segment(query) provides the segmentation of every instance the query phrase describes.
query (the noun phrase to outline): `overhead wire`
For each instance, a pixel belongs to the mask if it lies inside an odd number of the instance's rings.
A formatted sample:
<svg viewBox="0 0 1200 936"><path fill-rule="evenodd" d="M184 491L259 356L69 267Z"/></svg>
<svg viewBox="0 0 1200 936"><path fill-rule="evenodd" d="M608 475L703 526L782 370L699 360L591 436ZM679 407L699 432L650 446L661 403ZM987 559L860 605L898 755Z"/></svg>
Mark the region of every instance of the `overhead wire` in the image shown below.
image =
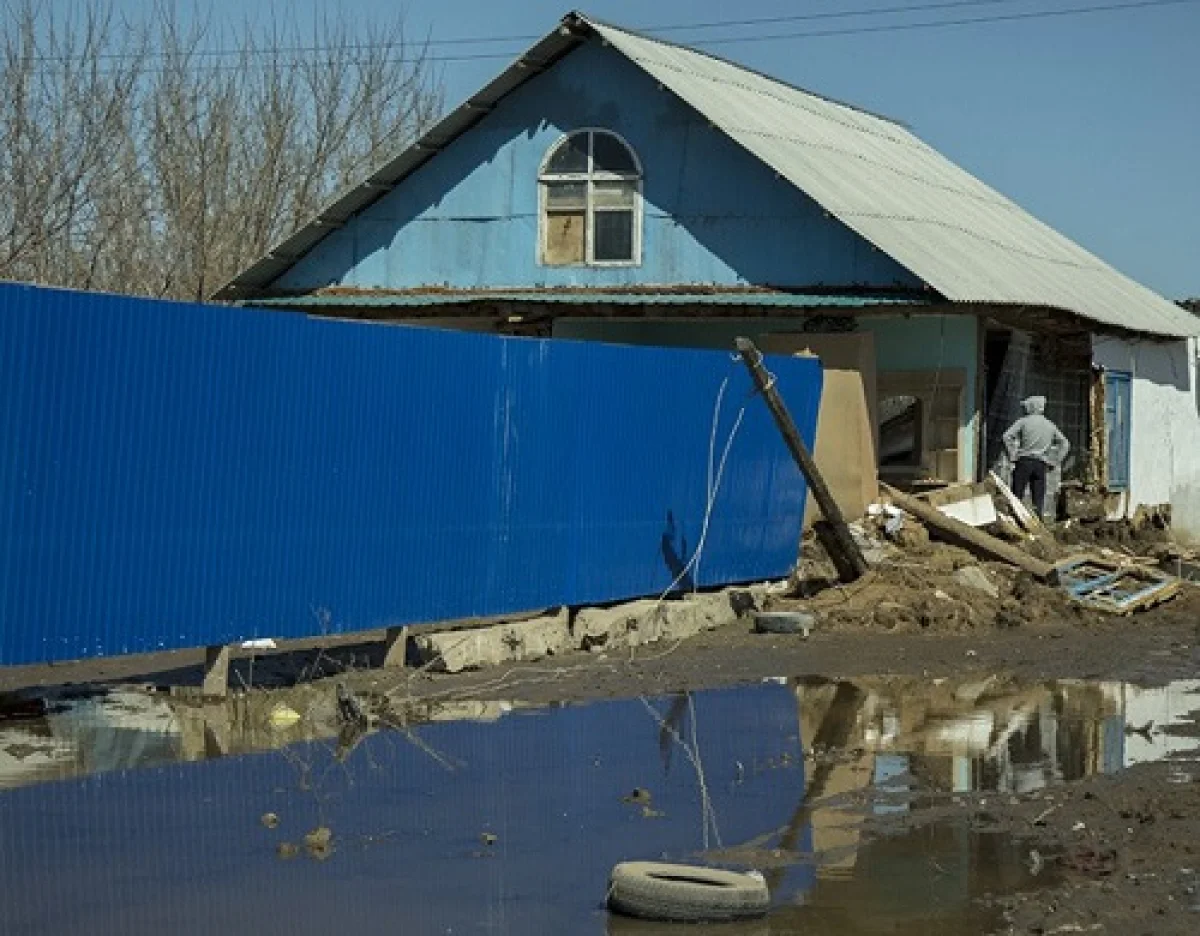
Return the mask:
<svg viewBox="0 0 1200 936"><path fill-rule="evenodd" d="M869 34L927 29L1048 19L1108 12L1196 4L1199 0L1122 0L1117 2L1051 10L1028 11L964 18L831 29L746 37L726 37L709 40L700 40L692 43L700 47L745 42L756 42Z"/></svg>
<svg viewBox="0 0 1200 936"><path fill-rule="evenodd" d="M938 0L940 1L836 11L824 11L778 16L722 20L692 23L675 23L638 27L638 31L650 34L787 23L923 12L932 10L1025 3L1030 0ZM423 47L482 45L510 42L529 42L539 40L544 34L525 33L496 36L478 36L430 38L418 43ZM256 55L307 54L328 51L334 46L314 44L299 46L269 46L251 51ZM234 57L243 54L243 48L196 49L191 55L195 57ZM407 47L408 43L403 40L396 41L351 43L347 48L369 50ZM102 53L95 56L96 60L116 60L133 57L134 53ZM47 55L32 57L37 62L68 61L72 57ZM172 53L162 51L146 52L147 57L164 57Z"/></svg>
<svg viewBox="0 0 1200 936"><path fill-rule="evenodd" d="M687 44L699 48L736 44L875 34L1053 19L1112 12L1196 5L1200 0L1116 0L1109 3L1084 5L1050 10L1034 10L912 22L894 22L775 33L767 33L688 39ZM189 58L306 56L335 51L378 51L393 48L410 52L430 47L448 47L513 42L530 42L542 38L540 33L491 37L456 37L409 42L350 43L341 46L321 45L235 49L196 49L185 54ZM722 28L743 28L747 26L870 16L896 16L909 13L1028 1L1024 0L945 0L939 3L912 4L844 11L829 11L791 16L718 21L690 24L674 24L639 29L653 38L661 33ZM448 63L512 59L523 53L523 48L493 51L440 54L413 54L414 61ZM87 56L88 61L115 61L165 57L173 53L152 51L99 53ZM32 61L41 66L83 61L83 57L67 55L42 55L32 57ZM235 65L191 65L192 70L226 71Z"/></svg>

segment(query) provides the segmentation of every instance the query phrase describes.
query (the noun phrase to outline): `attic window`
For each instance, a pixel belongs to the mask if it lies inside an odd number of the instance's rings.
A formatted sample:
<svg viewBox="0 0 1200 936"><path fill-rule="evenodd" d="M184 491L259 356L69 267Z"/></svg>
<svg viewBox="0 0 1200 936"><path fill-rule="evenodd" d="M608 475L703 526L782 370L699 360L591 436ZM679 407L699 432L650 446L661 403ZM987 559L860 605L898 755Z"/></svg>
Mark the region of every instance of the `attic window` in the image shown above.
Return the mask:
<svg viewBox="0 0 1200 936"><path fill-rule="evenodd" d="M539 175L542 213L540 259L544 265L635 265L641 261L641 167L632 149L616 134L603 130L582 130L565 136L548 153Z"/></svg>

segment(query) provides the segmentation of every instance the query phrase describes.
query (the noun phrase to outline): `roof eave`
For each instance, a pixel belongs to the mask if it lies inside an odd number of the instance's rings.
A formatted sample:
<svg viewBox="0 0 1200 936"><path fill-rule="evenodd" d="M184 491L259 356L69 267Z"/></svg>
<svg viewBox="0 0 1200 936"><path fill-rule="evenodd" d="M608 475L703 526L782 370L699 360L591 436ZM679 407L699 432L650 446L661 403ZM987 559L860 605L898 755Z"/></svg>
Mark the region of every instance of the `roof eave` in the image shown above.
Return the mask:
<svg viewBox="0 0 1200 936"><path fill-rule="evenodd" d="M579 14L569 13L554 30L519 56L492 81L448 114L395 157L370 175L366 180L347 189L333 202L211 295L212 300L233 301L252 299L266 295L275 281L333 231L343 226L354 216L379 200L440 151L484 119L507 94L550 67L594 34L586 19Z"/></svg>

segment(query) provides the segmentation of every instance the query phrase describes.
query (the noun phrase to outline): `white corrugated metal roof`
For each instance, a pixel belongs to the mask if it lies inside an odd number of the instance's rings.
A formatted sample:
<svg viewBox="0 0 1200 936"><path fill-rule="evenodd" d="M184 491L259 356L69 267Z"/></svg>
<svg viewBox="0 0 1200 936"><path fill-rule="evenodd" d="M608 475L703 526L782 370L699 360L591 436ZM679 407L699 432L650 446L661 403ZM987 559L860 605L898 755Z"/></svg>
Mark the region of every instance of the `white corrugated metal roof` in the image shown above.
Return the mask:
<svg viewBox="0 0 1200 936"><path fill-rule="evenodd" d="M724 132L847 225L952 301L1030 305L1062 309L1103 324L1155 334L1188 335L1200 333L1200 320L1106 264L936 152L908 130L892 122L806 92L706 54L637 35L604 24L592 23L599 35Z"/></svg>
<svg viewBox="0 0 1200 936"><path fill-rule="evenodd" d="M952 301L1035 306L1066 311L1105 325L1153 334L1177 336L1200 334L1200 319L1125 276L958 167L896 123L804 91L704 53L644 37L570 13L557 28L496 79L418 141L221 289L216 298L242 298L259 293L338 225L370 205L458 135L467 131L504 96L570 51L593 31L755 156L819 203L823 208Z"/></svg>

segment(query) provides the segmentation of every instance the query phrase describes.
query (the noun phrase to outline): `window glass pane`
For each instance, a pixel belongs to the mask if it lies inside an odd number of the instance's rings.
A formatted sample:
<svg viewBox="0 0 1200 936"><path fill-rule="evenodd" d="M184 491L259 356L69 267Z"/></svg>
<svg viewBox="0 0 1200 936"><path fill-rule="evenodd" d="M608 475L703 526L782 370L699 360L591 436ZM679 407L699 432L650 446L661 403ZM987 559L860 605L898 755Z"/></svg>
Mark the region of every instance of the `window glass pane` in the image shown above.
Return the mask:
<svg viewBox="0 0 1200 936"><path fill-rule="evenodd" d="M604 208L633 208L635 203L636 182L631 181L602 181L594 183L593 189L594 206Z"/></svg>
<svg viewBox="0 0 1200 936"><path fill-rule="evenodd" d="M586 214L582 209L577 211L548 212L546 216L544 262L550 265L581 263L585 260L585 224Z"/></svg>
<svg viewBox="0 0 1200 936"><path fill-rule="evenodd" d="M572 136L562 142L548 161L545 172L550 173L586 173L588 169L587 149L588 133L579 133Z"/></svg>
<svg viewBox="0 0 1200 936"><path fill-rule="evenodd" d="M913 395L887 396L879 400L878 409L880 445L879 458L880 466L914 466L920 464L922 449L921 439L922 417L922 401Z"/></svg>
<svg viewBox="0 0 1200 936"><path fill-rule="evenodd" d="M553 182L546 184L546 205L549 210L572 208L583 209L586 205L586 182Z"/></svg>
<svg viewBox="0 0 1200 936"><path fill-rule="evenodd" d="M598 261L633 261L633 236L634 216L632 211L623 210L619 211L594 211L594 259Z"/></svg>
<svg viewBox="0 0 1200 936"><path fill-rule="evenodd" d="M595 171L628 174L636 174L637 170L632 156L628 149L617 137L604 133L594 133L593 138L593 155Z"/></svg>

